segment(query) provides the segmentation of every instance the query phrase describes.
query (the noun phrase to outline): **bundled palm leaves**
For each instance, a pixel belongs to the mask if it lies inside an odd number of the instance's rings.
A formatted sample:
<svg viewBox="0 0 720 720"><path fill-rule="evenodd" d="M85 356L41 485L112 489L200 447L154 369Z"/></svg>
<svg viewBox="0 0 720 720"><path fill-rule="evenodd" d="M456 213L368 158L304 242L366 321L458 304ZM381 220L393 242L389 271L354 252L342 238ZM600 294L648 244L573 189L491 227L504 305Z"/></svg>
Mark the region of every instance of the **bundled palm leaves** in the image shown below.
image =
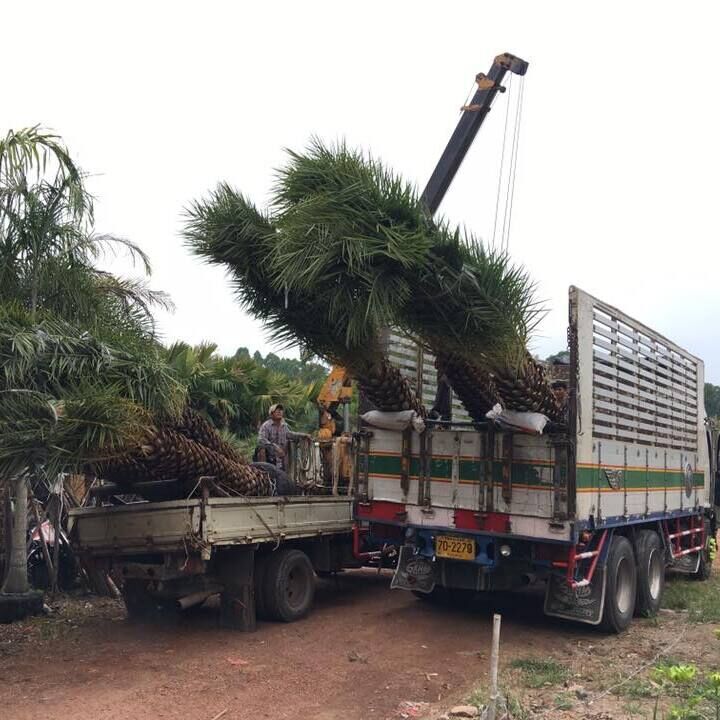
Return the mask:
<svg viewBox="0 0 720 720"><path fill-rule="evenodd" d="M429 218L414 189L375 160L341 145L330 149L315 141L305 154L291 153L289 163L279 172L269 215L260 214L244 197L223 184L207 201L197 203L189 210L186 236L193 250L210 261L231 268L241 302L254 315L266 321L275 337L290 343L299 341L316 354L350 369L371 401L382 410L422 409L407 382L385 357L381 333L389 326L399 327L437 355L438 369L444 373L474 419L479 420L496 401L511 409L540 410L554 418L559 410L541 371L526 350L527 341L541 314L527 273L511 265L506 255L486 250L473 238Z"/></svg>

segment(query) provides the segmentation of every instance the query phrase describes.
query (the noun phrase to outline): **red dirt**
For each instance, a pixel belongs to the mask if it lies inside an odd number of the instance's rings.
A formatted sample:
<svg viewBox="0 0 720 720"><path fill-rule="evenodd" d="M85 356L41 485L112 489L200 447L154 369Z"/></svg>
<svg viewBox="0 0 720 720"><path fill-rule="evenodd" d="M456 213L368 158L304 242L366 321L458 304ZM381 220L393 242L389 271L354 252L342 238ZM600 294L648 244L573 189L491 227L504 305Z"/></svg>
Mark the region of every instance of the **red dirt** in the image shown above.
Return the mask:
<svg viewBox="0 0 720 720"><path fill-rule="evenodd" d="M245 634L217 628L217 608L205 607L184 617L178 625L144 626L128 622L121 603L91 597L63 602L55 615L0 628L0 717L10 720L36 720L43 717L101 720L177 718L211 720L225 709L224 720L267 719L365 720L415 716L409 703L424 703L422 717L429 717L463 698L487 676L492 610L503 612L502 649L504 663L517 656L551 656L577 667L592 645L606 644L613 655L620 650L620 640L603 636L591 628L553 621L542 616L542 594L500 595L471 610L434 607L402 591L389 591L389 574L355 570L320 585L315 609L308 618L293 624L260 623L255 633ZM637 645L641 634L659 630L637 622L621 642L625 648ZM658 641L647 637L648 648L653 651Z"/></svg>

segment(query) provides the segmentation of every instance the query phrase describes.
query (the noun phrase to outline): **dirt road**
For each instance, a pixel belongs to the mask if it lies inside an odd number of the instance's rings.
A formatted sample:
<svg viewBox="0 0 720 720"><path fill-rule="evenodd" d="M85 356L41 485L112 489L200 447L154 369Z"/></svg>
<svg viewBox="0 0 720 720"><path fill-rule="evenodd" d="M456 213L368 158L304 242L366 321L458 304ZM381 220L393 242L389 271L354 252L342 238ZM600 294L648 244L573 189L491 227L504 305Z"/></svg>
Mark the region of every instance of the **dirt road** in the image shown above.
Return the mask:
<svg viewBox="0 0 720 720"><path fill-rule="evenodd" d="M60 604L56 615L0 628L0 717L10 720L36 720L41 717L99 720L182 718L186 720L210 720L226 709L224 719L361 720L369 718L433 717L483 684L487 673L492 610L503 613L502 652L504 665L519 657L550 657L580 672L590 654L606 664L609 649L617 659L630 649L635 657L653 653L669 635L659 622L639 622L621 639L603 636L591 628L555 622L542 616L542 594L505 595L464 610L433 607L405 592L389 591L389 575L359 570L321 584L314 613L296 624L261 623L254 634L241 634L217 628L217 608L205 607L183 618L178 625L140 626L127 621L121 603L86 597Z"/></svg>

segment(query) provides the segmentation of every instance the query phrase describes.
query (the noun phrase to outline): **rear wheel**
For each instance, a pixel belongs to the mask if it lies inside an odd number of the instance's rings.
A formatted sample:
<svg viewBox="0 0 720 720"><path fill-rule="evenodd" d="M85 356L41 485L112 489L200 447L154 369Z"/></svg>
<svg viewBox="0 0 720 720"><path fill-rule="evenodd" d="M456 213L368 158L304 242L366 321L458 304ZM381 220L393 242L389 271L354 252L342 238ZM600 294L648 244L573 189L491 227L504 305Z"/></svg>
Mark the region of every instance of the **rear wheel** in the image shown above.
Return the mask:
<svg viewBox="0 0 720 720"><path fill-rule="evenodd" d="M605 629L615 633L620 633L628 627L632 619L635 607L636 596L637 576L635 558L632 546L628 539L622 536L615 536L612 540L606 564L606 585L602 625Z"/></svg>
<svg viewBox="0 0 720 720"><path fill-rule="evenodd" d="M315 586L315 576L311 562L305 553L296 549L281 549L272 554L268 560L265 572L262 597L267 616L276 620L291 622L301 618L309 611L314 598Z"/></svg>
<svg viewBox="0 0 720 720"><path fill-rule="evenodd" d="M635 550L637 565L637 586L635 611L637 615L648 617L656 615L660 607L665 585L665 570L664 549L659 534L651 530L643 530L636 533Z"/></svg>

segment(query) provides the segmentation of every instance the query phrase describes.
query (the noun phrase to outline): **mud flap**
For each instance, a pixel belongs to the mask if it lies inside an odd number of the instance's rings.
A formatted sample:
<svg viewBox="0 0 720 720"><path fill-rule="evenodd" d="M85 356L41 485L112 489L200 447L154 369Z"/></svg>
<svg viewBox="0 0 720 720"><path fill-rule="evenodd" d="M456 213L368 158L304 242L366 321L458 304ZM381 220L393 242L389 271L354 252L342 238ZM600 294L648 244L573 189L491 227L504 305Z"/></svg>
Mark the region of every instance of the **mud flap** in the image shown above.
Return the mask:
<svg viewBox="0 0 720 720"><path fill-rule="evenodd" d="M435 564L431 559L415 553L413 546L406 545L401 548L395 572L391 582L391 589L401 589L424 593L431 593L435 586Z"/></svg>
<svg viewBox="0 0 720 720"><path fill-rule="evenodd" d="M673 560L672 564L668 566L670 570L680 573L694 575L699 571L701 558L701 552L682 556Z"/></svg>
<svg viewBox="0 0 720 720"><path fill-rule="evenodd" d="M597 570L592 582L586 586L578 588L571 588L567 583L566 576L552 575L547 585L544 608L545 615L596 625L600 623L603 615L606 584L606 569L604 566Z"/></svg>

